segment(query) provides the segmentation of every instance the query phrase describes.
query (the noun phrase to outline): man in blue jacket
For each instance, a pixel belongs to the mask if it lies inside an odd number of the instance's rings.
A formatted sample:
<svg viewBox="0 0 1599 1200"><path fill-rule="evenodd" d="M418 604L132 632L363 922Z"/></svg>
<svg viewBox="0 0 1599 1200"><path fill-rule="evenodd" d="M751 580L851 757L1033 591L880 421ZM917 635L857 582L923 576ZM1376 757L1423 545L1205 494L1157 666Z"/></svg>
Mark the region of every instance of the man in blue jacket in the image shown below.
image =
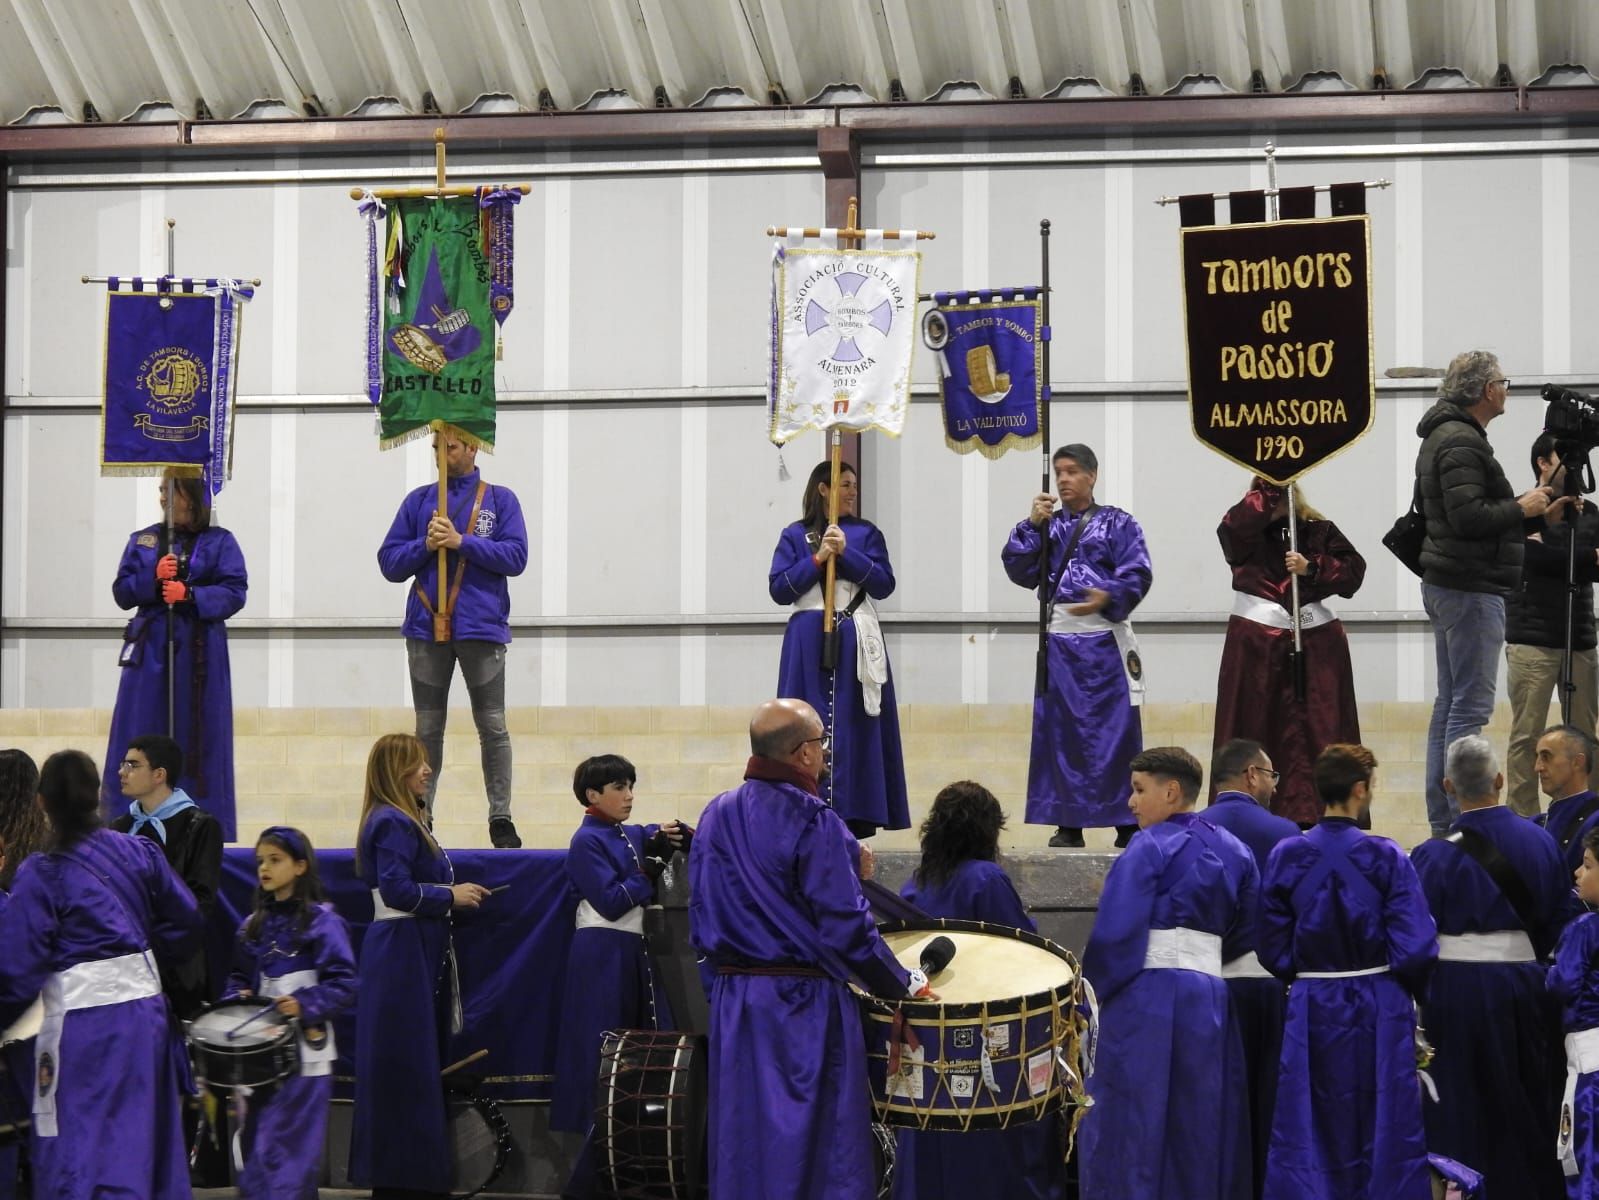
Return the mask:
<svg viewBox="0 0 1599 1200"><path fill-rule="evenodd" d="M508 578L523 573L528 559L527 535L519 501L509 488L484 482L475 466L477 448L451 427L436 436L445 438L447 469L447 513L436 511L437 484L422 486L407 494L377 555L381 572L391 582L413 581L403 625L416 718L416 735L426 747L432 771L426 800L430 813L441 768L448 694L457 661L461 665L480 742L492 845L514 849L522 844L512 820L510 805L512 753L505 715L505 652L510 639ZM438 594L438 552L441 545L446 551L444 613L436 613Z"/></svg>

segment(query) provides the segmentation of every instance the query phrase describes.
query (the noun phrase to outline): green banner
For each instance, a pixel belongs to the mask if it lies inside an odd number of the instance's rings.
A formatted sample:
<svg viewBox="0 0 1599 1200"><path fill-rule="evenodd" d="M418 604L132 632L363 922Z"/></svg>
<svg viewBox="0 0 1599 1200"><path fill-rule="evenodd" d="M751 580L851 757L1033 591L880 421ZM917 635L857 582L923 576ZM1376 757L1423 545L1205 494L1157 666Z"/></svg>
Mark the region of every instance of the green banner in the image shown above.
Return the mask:
<svg viewBox="0 0 1599 1200"><path fill-rule="evenodd" d="M453 426L473 441L492 448L495 438L495 328L490 301L491 266L480 229L480 209L475 196L443 199L395 199L388 207L380 423L381 444L385 449L417 436L438 422Z"/></svg>

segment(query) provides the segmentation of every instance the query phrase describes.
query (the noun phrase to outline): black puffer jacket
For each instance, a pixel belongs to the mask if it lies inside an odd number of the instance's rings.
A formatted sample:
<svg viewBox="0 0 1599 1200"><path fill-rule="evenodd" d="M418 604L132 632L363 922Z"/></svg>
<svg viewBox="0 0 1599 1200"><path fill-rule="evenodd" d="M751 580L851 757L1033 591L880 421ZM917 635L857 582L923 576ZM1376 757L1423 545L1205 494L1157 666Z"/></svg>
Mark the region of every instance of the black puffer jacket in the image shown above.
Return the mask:
<svg viewBox="0 0 1599 1200"><path fill-rule="evenodd" d="M1427 527L1421 555L1424 583L1463 591L1507 594L1520 587L1523 559L1523 514L1515 493L1494 455L1483 428L1459 404L1440 399L1421 419L1416 432L1423 440L1415 468Z"/></svg>
<svg viewBox="0 0 1599 1200"><path fill-rule="evenodd" d="M1564 645L1566 588L1570 526L1562 519L1542 530L1540 541L1526 540L1522 585L1506 597L1506 639L1507 643L1560 649ZM1574 577L1578 585L1573 610L1573 649L1592 650L1599 641L1596 637L1593 583L1599 579L1599 565L1594 552L1599 543L1599 513L1591 502L1585 504L1577 524L1577 551Z"/></svg>

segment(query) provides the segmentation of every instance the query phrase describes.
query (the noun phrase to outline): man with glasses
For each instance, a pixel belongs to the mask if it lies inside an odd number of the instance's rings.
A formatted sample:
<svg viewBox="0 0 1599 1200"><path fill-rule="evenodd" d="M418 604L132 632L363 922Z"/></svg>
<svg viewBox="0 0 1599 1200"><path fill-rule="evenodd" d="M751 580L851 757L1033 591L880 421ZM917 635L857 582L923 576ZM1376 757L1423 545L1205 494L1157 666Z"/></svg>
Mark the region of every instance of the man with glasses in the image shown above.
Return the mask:
<svg viewBox="0 0 1599 1200"><path fill-rule="evenodd" d="M1486 425L1505 411L1509 385L1494 354L1476 349L1455 356L1438 388L1439 399L1418 424L1417 433L1423 440L1414 470L1427 529L1421 553L1423 604L1433 625L1438 682L1428 739L1426 798L1428 820L1434 836L1443 836L1459 813L1458 804L1442 789L1446 746L1462 737L1479 733L1491 716L1496 693L1498 660L1505 641L1505 596L1521 586L1524 522L1541 516L1550 505L1552 490L1543 484L1517 496L1496 459L1485 432Z"/></svg>
<svg viewBox="0 0 1599 1200"><path fill-rule="evenodd" d="M818 795L818 781L825 769L828 740L816 710L799 699L779 699L761 704L750 723L751 754L742 785L713 799L701 817L689 860L691 940L701 955L709 991L709 1178L711 1195L827 1200L869 1200L875 1193L871 1112L859 1008L848 982L856 979L873 994L897 1000L912 994L931 995L924 975L902 967L879 935L856 876L858 844L841 819Z"/></svg>

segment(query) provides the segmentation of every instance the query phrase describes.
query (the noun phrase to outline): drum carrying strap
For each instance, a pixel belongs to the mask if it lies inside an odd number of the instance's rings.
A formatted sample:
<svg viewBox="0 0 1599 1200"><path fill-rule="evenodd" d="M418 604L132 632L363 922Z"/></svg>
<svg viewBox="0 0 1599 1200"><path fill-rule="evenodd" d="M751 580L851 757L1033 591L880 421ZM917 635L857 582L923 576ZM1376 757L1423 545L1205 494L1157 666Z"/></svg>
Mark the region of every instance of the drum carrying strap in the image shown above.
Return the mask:
<svg viewBox="0 0 1599 1200"><path fill-rule="evenodd" d="M457 564L442 610L435 610L425 588L418 582L415 586L416 594L433 619L435 643L443 643L451 641L451 622L464 576L467 561L463 552L456 550ZM475 527L487 486L486 482L480 478L465 528L469 532Z"/></svg>
<svg viewBox="0 0 1599 1200"><path fill-rule="evenodd" d="M1505 856L1491 840L1476 830L1469 828L1458 828L1443 839L1456 847L1478 863L1494 882L1524 928L1529 933L1539 927L1535 902L1525 882Z"/></svg>

